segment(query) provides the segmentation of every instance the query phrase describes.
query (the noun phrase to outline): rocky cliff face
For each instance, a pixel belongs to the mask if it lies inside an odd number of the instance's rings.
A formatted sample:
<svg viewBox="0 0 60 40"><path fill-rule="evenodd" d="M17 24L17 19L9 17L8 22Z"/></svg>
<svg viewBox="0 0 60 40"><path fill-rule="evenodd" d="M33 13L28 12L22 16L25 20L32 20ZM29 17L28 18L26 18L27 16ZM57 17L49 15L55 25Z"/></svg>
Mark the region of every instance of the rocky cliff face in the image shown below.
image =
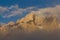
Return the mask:
<svg viewBox="0 0 60 40"><path fill-rule="evenodd" d="M25 15L27 16L23 18L19 21L21 26L29 28L32 27L33 27L33 30L35 29L40 30L51 31L52 31L58 28L59 22L58 24L56 16L52 15L49 15L48 17L48 15L44 17L40 16L35 15L37 14L31 13L27 15ZM37 29L37 28L38 28L39 29ZM32 28L31 28L31 29L32 29Z"/></svg>
<svg viewBox="0 0 60 40"><path fill-rule="evenodd" d="M26 31L30 32L34 31L39 30L52 31L58 28L59 28L59 22L58 24L56 16L49 15L48 17L48 15L44 17L40 16L38 16L34 13L29 13L31 14L27 14L26 16L21 19L16 21L16 23L12 22L10 22L7 24L2 25L2 28L0 25L1 28L0 29L3 29L3 31L6 27L8 30L10 29L14 30L12 29L17 29L17 27L20 31L20 29Z"/></svg>

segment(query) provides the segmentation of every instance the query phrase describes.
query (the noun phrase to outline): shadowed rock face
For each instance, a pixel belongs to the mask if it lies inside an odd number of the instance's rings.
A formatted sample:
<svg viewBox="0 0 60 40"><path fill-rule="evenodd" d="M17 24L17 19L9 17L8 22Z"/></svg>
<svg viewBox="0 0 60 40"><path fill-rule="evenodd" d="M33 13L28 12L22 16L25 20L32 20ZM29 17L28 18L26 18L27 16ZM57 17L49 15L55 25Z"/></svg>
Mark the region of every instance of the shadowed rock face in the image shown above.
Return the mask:
<svg viewBox="0 0 60 40"><path fill-rule="evenodd" d="M0 25L0 40L60 40L60 25L59 27L60 22L58 25L56 18L57 17L51 17L53 16L43 18L39 17L37 17L33 14L27 14L29 15L24 18L20 20L16 20L18 21L16 23L12 22L10 22L7 24ZM30 17L30 18L29 19L29 17ZM39 23L38 24L38 22L39 22Z"/></svg>

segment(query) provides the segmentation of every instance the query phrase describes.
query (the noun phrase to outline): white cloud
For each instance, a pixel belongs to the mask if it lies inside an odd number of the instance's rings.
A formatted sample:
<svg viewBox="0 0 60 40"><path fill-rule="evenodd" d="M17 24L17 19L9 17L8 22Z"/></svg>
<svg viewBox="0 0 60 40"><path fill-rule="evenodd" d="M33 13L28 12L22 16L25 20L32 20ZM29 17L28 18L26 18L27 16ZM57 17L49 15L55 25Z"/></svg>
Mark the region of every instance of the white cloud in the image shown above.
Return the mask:
<svg viewBox="0 0 60 40"><path fill-rule="evenodd" d="M51 7L45 8L41 8L36 11L32 11L31 13L34 13L38 16L42 16L43 17L51 15L55 15L56 17L60 17L60 5L56 5L55 7Z"/></svg>
<svg viewBox="0 0 60 40"><path fill-rule="evenodd" d="M25 8L19 8L19 6L17 4L16 6L12 6L8 8L9 11L10 9L9 14L4 15L3 18L8 18L13 16L20 15L24 12L28 12L32 11L35 7L31 7Z"/></svg>
<svg viewBox="0 0 60 40"><path fill-rule="evenodd" d="M7 18L18 15L21 15L24 10L25 9L17 9L19 10L11 11L9 15L5 15L4 18Z"/></svg>
<svg viewBox="0 0 60 40"><path fill-rule="evenodd" d="M19 7L17 4L15 5L13 5L8 8L10 9L15 8L16 9L20 8Z"/></svg>
<svg viewBox="0 0 60 40"><path fill-rule="evenodd" d="M14 5L13 7L13 5L9 7L4 7L0 6L0 16L1 14L3 18L7 18L10 17L21 14L24 10L24 9L18 7L18 5Z"/></svg>
<svg viewBox="0 0 60 40"><path fill-rule="evenodd" d="M0 6L0 14L1 14L6 11L8 11L8 9L9 8Z"/></svg>
<svg viewBox="0 0 60 40"><path fill-rule="evenodd" d="M60 15L60 5L57 5L55 7L48 7L48 8L39 8L39 9L35 7L28 7L28 8L19 8L19 6L18 5L13 5L9 7L0 7L0 14L2 14L2 16L3 18L9 18L9 17L16 16L16 15L21 15L23 12L31 12L34 11L36 15L42 16L42 15L44 16L48 14L52 14L57 16ZM3 12L6 12L7 11L8 13L7 13L3 16ZM34 10L37 10L37 11L34 11ZM38 9L38 10L37 9Z"/></svg>

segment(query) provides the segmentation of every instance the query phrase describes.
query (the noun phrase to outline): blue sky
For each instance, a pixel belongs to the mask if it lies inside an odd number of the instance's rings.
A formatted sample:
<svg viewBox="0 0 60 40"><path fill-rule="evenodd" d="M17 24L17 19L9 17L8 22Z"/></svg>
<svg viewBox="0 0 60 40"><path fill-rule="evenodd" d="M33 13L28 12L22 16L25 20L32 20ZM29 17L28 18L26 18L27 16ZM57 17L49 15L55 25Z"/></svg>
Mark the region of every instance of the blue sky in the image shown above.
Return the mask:
<svg viewBox="0 0 60 40"><path fill-rule="evenodd" d="M47 6L51 6L52 5L53 6L55 4L60 4L60 0L0 0L0 6L9 6L17 4L21 7L23 8L33 6L42 7Z"/></svg>
<svg viewBox="0 0 60 40"><path fill-rule="evenodd" d="M60 4L60 0L0 0L0 23L8 23L10 21L17 21L15 20L19 19L23 17L29 12L33 10L35 11L36 10L40 8L52 7L56 5L59 5ZM13 14L10 12L14 11L12 12L14 13L16 10L18 10L18 12L16 15L15 16L10 17L6 18L2 17L4 16L11 15L15 15ZM22 11L22 13L23 14L17 15L18 13L19 14L19 11ZM9 11L8 12L8 10L9 10Z"/></svg>

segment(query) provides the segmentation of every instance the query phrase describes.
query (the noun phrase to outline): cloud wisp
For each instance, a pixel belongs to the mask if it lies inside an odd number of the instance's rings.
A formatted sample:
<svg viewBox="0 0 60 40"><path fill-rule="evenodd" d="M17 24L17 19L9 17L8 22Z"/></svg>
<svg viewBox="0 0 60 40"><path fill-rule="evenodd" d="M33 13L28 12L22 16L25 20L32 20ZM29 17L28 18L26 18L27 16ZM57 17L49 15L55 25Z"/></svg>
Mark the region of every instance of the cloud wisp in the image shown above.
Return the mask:
<svg viewBox="0 0 60 40"><path fill-rule="evenodd" d="M33 7L21 8L17 5L13 5L9 7L4 7L0 6L0 14L1 16L0 17L4 18L2 19L9 21L7 22L11 21L15 21L24 17L26 17L24 16L30 13L34 13L38 16L40 16L44 17L48 15L48 16L53 15L55 15L60 21L60 5L55 5L57 6L53 7L41 8ZM2 20L1 21L4 23ZM16 18L15 19L15 17L16 17ZM10 19L12 20L9 20Z"/></svg>
<svg viewBox="0 0 60 40"><path fill-rule="evenodd" d="M57 5L54 7L42 8L31 7L25 8L19 8L19 6L17 5L12 5L14 6L6 7L1 7L0 5L0 16L1 14L3 18L8 18L13 16L20 15L25 12L32 12L33 10L37 15L37 13L41 15L41 14L45 14L44 15L49 13L52 14L56 15L56 16L60 15L60 10L59 12L60 8L60 5ZM35 9L36 11L34 11ZM39 10L37 10L37 9L38 9ZM5 14L5 15L4 16L4 14Z"/></svg>
<svg viewBox="0 0 60 40"><path fill-rule="evenodd" d="M4 7L0 6L0 16L1 14L3 18L8 18L18 15L20 15L24 12L29 12L37 8L33 7L31 7L25 8L19 8L19 6L17 5L13 5L9 7Z"/></svg>
<svg viewBox="0 0 60 40"><path fill-rule="evenodd" d="M43 17L47 16L51 15L49 16L53 15L59 18L60 18L60 5L56 5L55 7L51 7L45 8L40 8L36 11L32 11L29 13L34 13L38 16L42 16Z"/></svg>

